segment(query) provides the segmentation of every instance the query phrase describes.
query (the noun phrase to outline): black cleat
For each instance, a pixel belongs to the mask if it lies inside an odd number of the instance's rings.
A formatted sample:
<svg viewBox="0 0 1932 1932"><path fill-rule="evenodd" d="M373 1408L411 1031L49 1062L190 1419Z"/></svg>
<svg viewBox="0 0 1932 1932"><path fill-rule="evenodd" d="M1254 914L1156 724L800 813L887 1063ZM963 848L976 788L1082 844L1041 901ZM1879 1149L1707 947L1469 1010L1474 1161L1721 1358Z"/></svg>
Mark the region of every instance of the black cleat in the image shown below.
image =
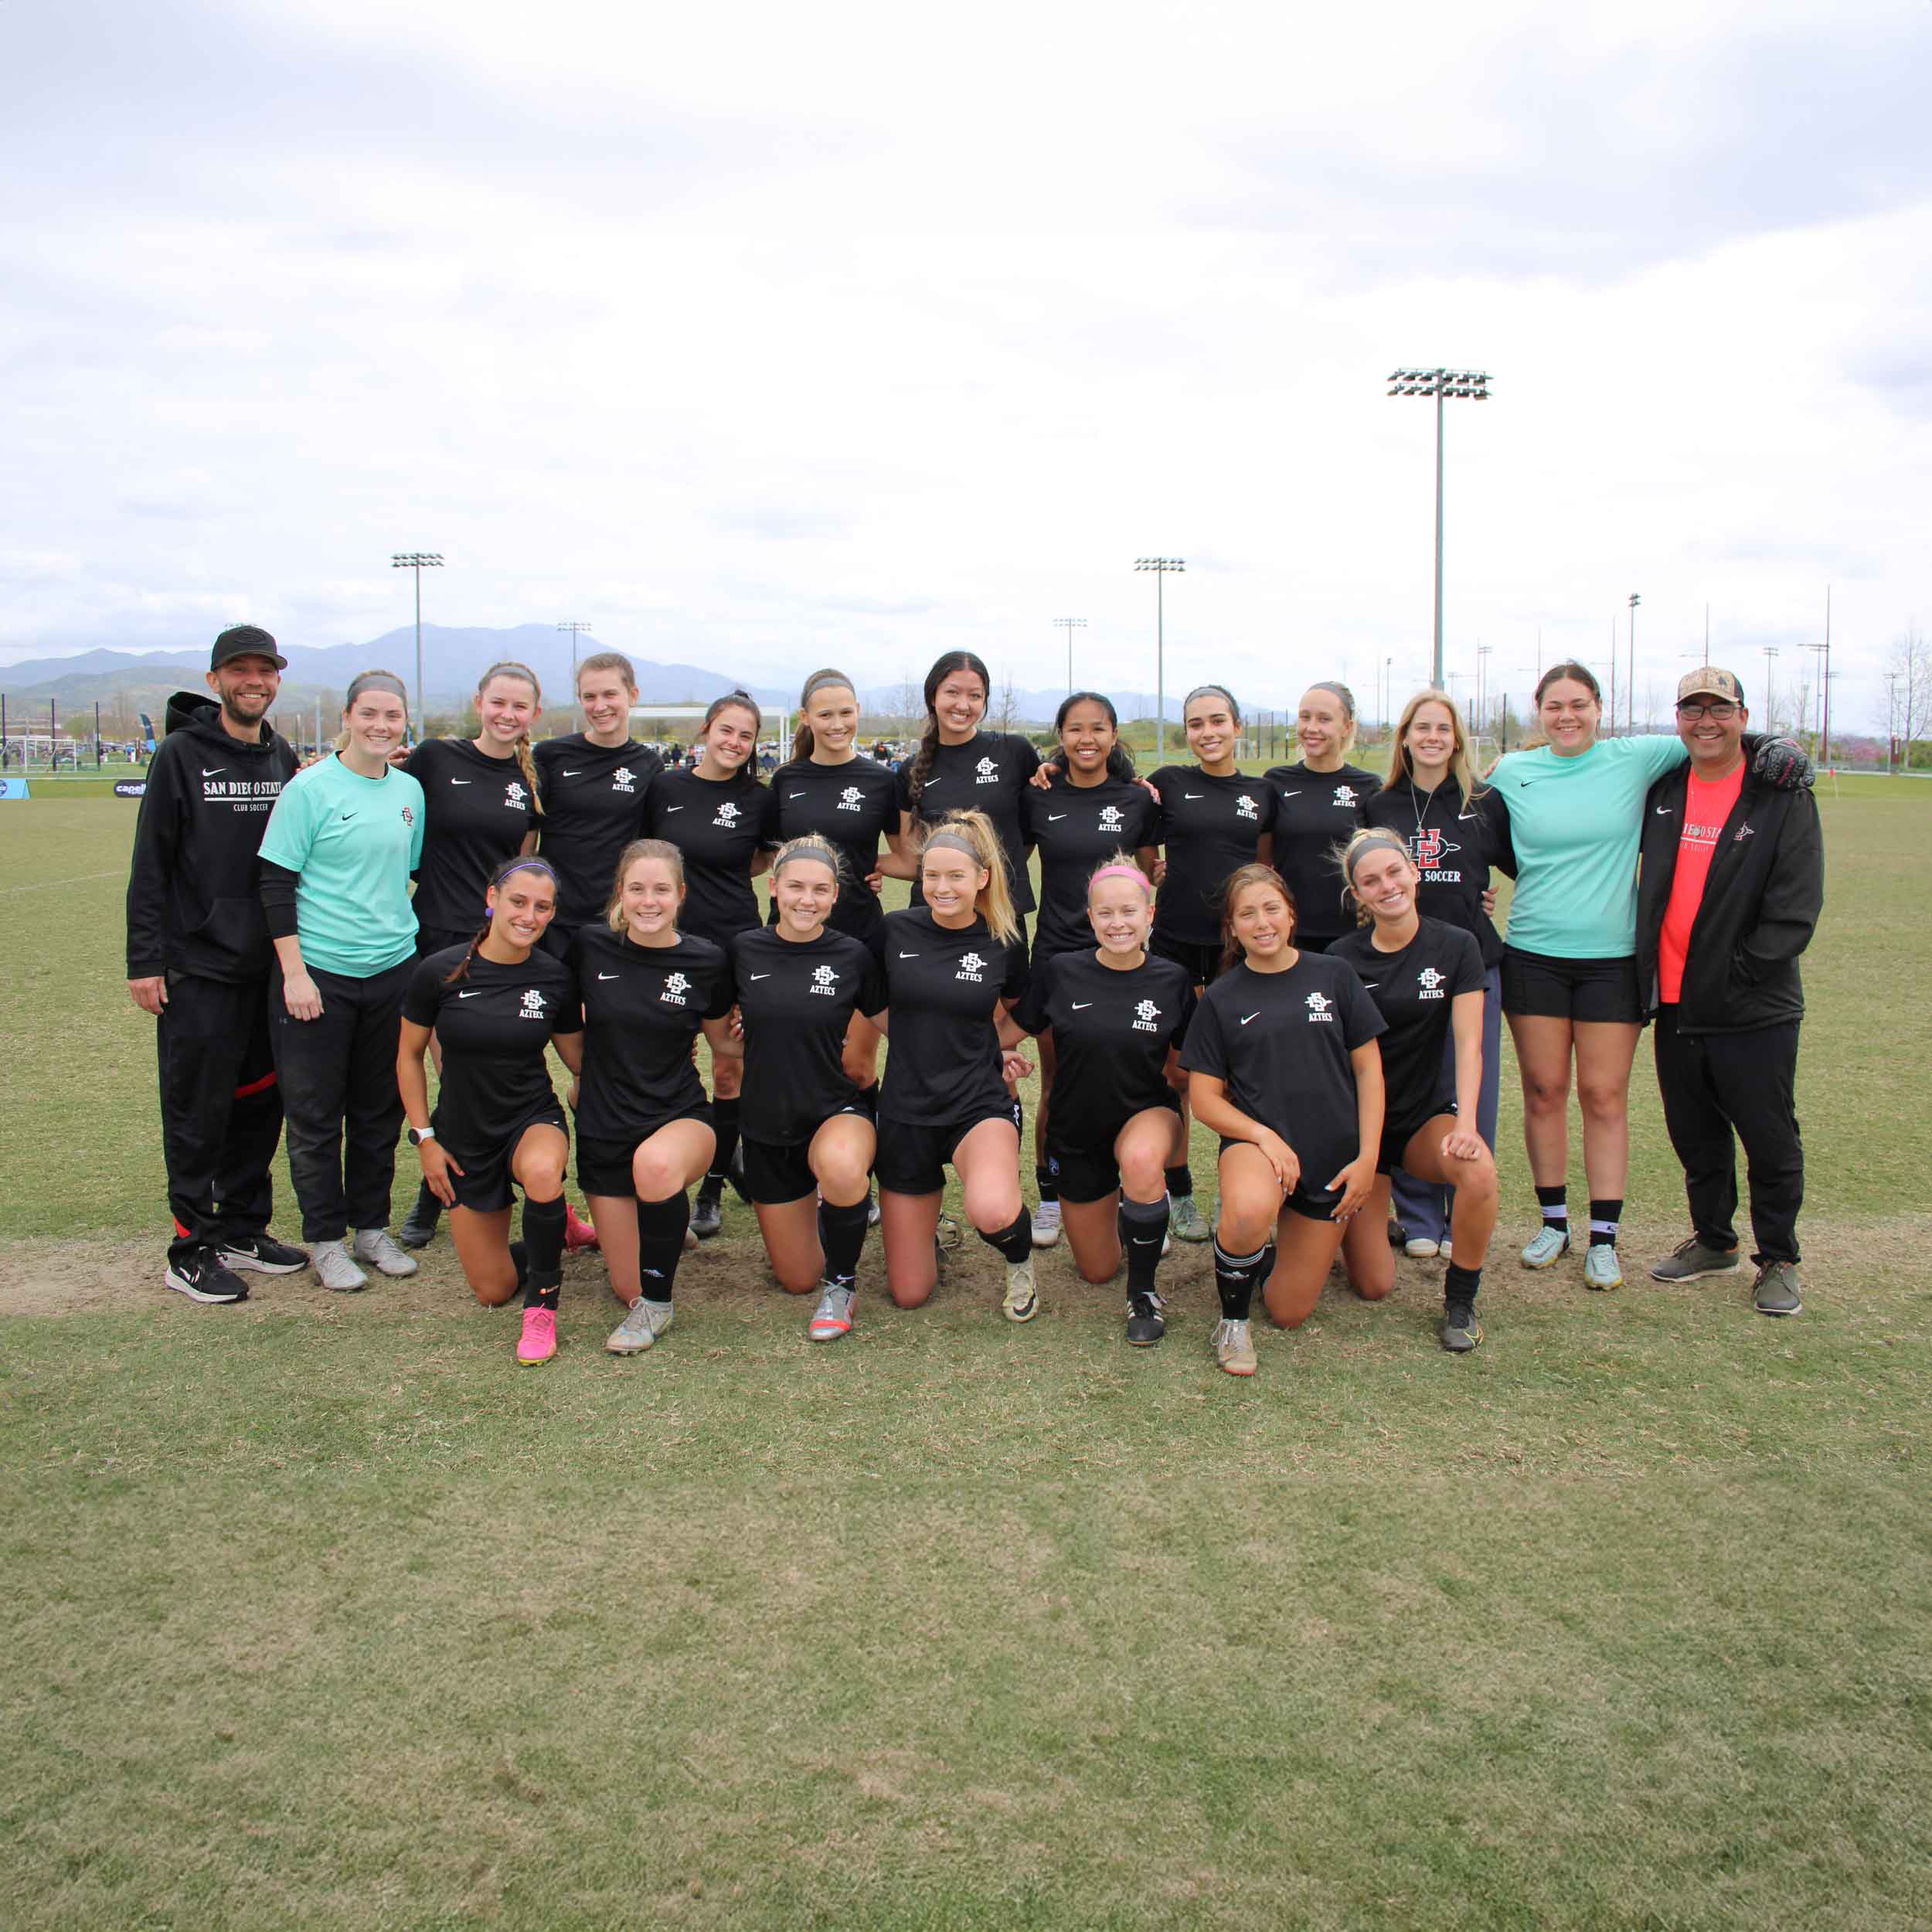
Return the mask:
<svg viewBox="0 0 1932 1932"><path fill-rule="evenodd" d="M1466 1352L1474 1350L1483 1339L1483 1332L1476 1318L1472 1304L1468 1302L1448 1303L1439 1333L1442 1347L1450 1352Z"/></svg>
<svg viewBox="0 0 1932 1932"><path fill-rule="evenodd" d="M701 1191L695 1199L689 1222L690 1231L701 1240L708 1240L720 1233L722 1223L722 1209L720 1195Z"/></svg>
<svg viewBox="0 0 1932 1932"><path fill-rule="evenodd" d="M1126 1338L1131 1345L1144 1348L1157 1345L1165 1335L1164 1304L1159 1294L1151 1292L1133 1292L1129 1294Z"/></svg>

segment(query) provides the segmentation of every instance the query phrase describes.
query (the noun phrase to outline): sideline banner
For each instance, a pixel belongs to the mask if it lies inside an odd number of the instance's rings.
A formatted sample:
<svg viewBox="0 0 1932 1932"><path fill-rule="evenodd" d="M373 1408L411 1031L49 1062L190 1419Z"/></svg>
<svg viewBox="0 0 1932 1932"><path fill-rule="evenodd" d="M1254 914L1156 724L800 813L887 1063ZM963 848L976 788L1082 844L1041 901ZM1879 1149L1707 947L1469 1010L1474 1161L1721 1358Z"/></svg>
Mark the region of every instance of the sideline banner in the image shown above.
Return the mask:
<svg viewBox="0 0 1932 1932"><path fill-rule="evenodd" d="M146 779L117 780L113 785L113 793L116 797L138 799L144 797L146 787Z"/></svg>
<svg viewBox="0 0 1932 1932"><path fill-rule="evenodd" d="M25 778L0 777L0 801L18 800L28 801L30 797L28 780Z"/></svg>

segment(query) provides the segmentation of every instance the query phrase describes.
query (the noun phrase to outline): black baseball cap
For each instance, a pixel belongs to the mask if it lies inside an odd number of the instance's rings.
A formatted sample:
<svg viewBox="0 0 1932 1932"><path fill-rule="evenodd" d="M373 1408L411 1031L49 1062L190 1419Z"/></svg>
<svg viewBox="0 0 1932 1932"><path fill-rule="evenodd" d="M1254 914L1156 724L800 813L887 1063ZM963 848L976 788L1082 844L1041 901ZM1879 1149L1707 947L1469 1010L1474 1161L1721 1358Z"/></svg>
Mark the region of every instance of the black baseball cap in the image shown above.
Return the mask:
<svg viewBox="0 0 1932 1932"><path fill-rule="evenodd" d="M245 655L258 655L269 658L277 670L287 668L287 660L279 653L275 638L265 630L254 625L242 624L224 630L214 641L209 669L216 670L230 659Z"/></svg>

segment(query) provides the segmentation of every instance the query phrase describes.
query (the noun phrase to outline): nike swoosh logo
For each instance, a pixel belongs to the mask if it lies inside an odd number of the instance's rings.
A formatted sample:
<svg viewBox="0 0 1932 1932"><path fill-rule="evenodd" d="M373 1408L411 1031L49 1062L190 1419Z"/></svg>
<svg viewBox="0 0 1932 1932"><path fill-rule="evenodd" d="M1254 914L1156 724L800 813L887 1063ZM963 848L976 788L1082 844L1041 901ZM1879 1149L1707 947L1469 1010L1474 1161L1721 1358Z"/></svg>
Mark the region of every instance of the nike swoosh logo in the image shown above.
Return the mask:
<svg viewBox="0 0 1932 1932"><path fill-rule="evenodd" d="M202 770L201 774L204 778L216 775L219 775L226 771L226 767L217 767L213 769L205 768Z"/></svg>
<svg viewBox="0 0 1932 1932"><path fill-rule="evenodd" d="M915 953L910 953L902 951L897 955L903 959L921 956Z"/></svg>
<svg viewBox="0 0 1932 1932"><path fill-rule="evenodd" d="M1067 815L1064 814L1059 815L1048 815L1048 822L1056 822Z"/></svg>
<svg viewBox="0 0 1932 1932"><path fill-rule="evenodd" d="M1184 793L1182 796L1185 800L1198 800L1204 798L1206 794L1194 794Z"/></svg>
<svg viewBox="0 0 1932 1932"><path fill-rule="evenodd" d="M1671 815L1671 808L1668 806L1661 806L1655 808L1655 815Z"/></svg>
<svg viewBox="0 0 1932 1932"><path fill-rule="evenodd" d="M1240 1023L1243 1026L1260 1016L1258 1011L1242 1018Z"/></svg>
<svg viewBox="0 0 1932 1932"><path fill-rule="evenodd" d="M597 975L597 978L600 981L615 980L621 977L621 975L604 975L600 971Z"/></svg>
<svg viewBox="0 0 1932 1932"><path fill-rule="evenodd" d="M930 788L944 781L943 777L930 777L926 781L926 788Z"/></svg>
<svg viewBox="0 0 1932 1932"><path fill-rule="evenodd" d="M1094 1002L1073 1002L1073 1011L1084 1010L1091 1006Z"/></svg>
<svg viewBox="0 0 1932 1932"><path fill-rule="evenodd" d="M1480 815L1478 813L1464 811L1458 813L1458 817L1459 821L1466 821L1477 818Z"/></svg>
<svg viewBox="0 0 1932 1932"><path fill-rule="evenodd" d="M452 786L458 786L468 785L474 781L462 781L452 779L449 781Z"/></svg>
<svg viewBox="0 0 1932 1932"><path fill-rule="evenodd" d="M560 771L560 775L563 777L567 777L578 775L581 775L580 770L566 770Z"/></svg>
<svg viewBox="0 0 1932 1932"><path fill-rule="evenodd" d="M460 992L458 995L459 1000L474 997L480 996L480 992Z"/></svg>
<svg viewBox="0 0 1932 1932"><path fill-rule="evenodd" d="M358 815L355 813L342 815L342 822L348 822Z"/></svg>
<svg viewBox="0 0 1932 1932"><path fill-rule="evenodd" d="M1295 791L1283 791L1280 795L1284 799L1291 798L1296 796L1301 795L1298 789Z"/></svg>
<svg viewBox="0 0 1932 1932"><path fill-rule="evenodd" d="M1379 982L1364 981L1362 983L1366 988L1372 989L1379 986Z"/></svg>
<svg viewBox="0 0 1932 1932"><path fill-rule="evenodd" d="M807 794L801 791L785 794L787 800L794 800Z"/></svg>
<svg viewBox="0 0 1932 1932"><path fill-rule="evenodd" d="M760 975L753 975L748 976L753 982L772 975L769 973Z"/></svg>
<svg viewBox="0 0 1932 1932"><path fill-rule="evenodd" d="M1131 1237L1133 1245L1153 1245L1155 1237Z"/></svg>
<svg viewBox="0 0 1932 1932"><path fill-rule="evenodd" d="M685 808L681 806L665 807L665 811L667 815L672 812L681 811Z"/></svg>

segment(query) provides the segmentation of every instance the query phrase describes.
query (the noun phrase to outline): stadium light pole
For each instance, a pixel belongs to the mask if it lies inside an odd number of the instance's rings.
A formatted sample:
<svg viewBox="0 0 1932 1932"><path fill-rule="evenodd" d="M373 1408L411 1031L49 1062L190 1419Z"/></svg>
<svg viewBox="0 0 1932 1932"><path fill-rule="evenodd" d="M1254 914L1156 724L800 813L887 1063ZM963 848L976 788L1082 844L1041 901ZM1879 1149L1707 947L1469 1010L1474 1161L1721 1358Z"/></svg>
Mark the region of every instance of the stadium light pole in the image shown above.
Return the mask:
<svg viewBox="0 0 1932 1932"><path fill-rule="evenodd" d="M424 568L444 566L444 559L440 553L416 552L392 554L392 568L410 568L414 573L415 602L415 677L416 713L419 733L425 716L422 649L421 573Z"/></svg>
<svg viewBox="0 0 1932 1932"><path fill-rule="evenodd" d="M573 689L577 676L578 635L593 628L589 621L573 620L559 622L555 627L560 631L571 633L572 678Z"/></svg>
<svg viewBox="0 0 1932 1932"><path fill-rule="evenodd" d="M1774 733L1776 729L1774 708L1773 699L1773 661L1781 652L1779 647L1766 646L1761 648L1767 666L1765 683L1766 729Z"/></svg>
<svg viewBox="0 0 1932 1932"><path fill-rule="evenodd" d="M1475 722L1476 736L1480 737L1482 729L1482 719L1487 691L1486 659L1495 652L1496 647L1480 644L1477 647L1478 658L1476 716Z"/></svg>
<svg viewBox="0 0 1932 1932"><path fill-rule="evenodd" d="M1073 631L1079 628L1086 628L1087 620L1075 617L1060 617L1053 621L1056 626L1064 628L1066 634L1067 673L1067 691L1070 698L1074 688L1073 662Z"/></svg>
<svg viewBox="0 0 1932 1932"><path fill-rule="evenodd" d="M1821 654L1820 743L1818 763L1829 767L1830 724L1829 709L1831 691L1831 586L1827 587L1824 638L1821 643L1811 643L1802 647Z"/></svg>
<svg viewBox="0 0 1932 1932"><path fill-rule="evenodd" d="M1628 597L1629 611L1628 670L1625 694L1626 726L1627 735L1634 735L1634 643L1637 610L1641 601L1640 594L1631 593Z"/></svg>
<svg viewBox="0 0 1932 1932"><path fill-rule="evenodd" d="M1145 557L1136 560L1135 570L1155 573L1157 587L1157 659L1156 765L1165 757L1164 628L1164 580L1165 573L1185 572L1185 560L1162 557Z"/></svg>
<svg viewBox="0 0 1932 1932"><path fill-rule="evenodd" d="M1898 685L1901 679L1901 673L1893 672L1883 674L1888 690L1887 726L1887 776L1893 776L1896 743L1899 711ZM1909 771L1909 744L1907 752Z"/></svg>
<svg viewBox="0 0 1932 1932"><path fill-rule="evenodd" d="M1398 369L1388 377L1388 396L1433 397L1436 405L1435 561L1434 683L1437 689L1444 686L1444 404L1446 400L1488 400L1490 377L1485 372L1436 369Z"/></svg>

